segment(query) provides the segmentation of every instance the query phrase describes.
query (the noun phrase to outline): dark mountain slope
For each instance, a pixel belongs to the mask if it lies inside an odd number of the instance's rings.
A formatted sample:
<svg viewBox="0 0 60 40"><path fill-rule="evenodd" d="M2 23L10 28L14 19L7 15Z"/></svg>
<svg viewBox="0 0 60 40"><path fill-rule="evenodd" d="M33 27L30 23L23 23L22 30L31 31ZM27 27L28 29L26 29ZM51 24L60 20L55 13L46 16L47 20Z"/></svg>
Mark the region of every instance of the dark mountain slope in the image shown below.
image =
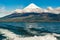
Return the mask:
<svg viewBox="0 0 60 40"><path fill-rule="evenodd" d="M1 21L6 22L34 22L47 21L60 21L60 14L47 13L13 13L13 14L6 16L0 19L0 23Z"/></svg>

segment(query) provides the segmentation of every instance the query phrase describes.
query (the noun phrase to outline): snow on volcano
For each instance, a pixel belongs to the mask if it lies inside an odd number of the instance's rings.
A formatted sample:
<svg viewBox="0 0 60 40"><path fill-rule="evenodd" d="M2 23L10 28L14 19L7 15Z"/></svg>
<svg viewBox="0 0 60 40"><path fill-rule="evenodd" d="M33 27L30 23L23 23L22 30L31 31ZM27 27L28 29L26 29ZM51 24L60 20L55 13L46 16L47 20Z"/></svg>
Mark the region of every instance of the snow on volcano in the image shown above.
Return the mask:
<svg viewBox="0 0 60 40"><path fill-rule="evenodd" d="M24 8L24 12L34 12L38 13L42 12L42 8L39 7L33 3L31 3L31 4Z"/></svg>

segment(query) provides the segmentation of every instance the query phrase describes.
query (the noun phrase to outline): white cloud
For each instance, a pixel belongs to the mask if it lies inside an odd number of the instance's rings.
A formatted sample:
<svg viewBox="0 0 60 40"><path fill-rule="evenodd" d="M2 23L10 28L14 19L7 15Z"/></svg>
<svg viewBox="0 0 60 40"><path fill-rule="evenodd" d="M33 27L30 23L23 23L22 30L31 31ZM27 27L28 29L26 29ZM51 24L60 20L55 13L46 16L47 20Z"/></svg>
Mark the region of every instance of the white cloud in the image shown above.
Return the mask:
<svg viewBox="0 0 60 40"><path fill-rule="evenodd" d="M4 8L6 7L0 7L0 17L3 17L10 14L11 13Z"/></svg>

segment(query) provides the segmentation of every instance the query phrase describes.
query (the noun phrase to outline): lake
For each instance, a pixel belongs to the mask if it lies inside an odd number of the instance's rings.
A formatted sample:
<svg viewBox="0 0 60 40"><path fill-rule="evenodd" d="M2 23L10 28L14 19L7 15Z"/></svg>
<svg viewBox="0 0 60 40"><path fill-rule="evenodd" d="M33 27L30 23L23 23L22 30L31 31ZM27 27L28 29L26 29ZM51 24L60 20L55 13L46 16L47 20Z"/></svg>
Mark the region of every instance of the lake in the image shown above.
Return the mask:
<svg viewBox="0 0 60 40"><path fill-rule="evenodd" d="M39 22L33 23L21 22L0 22L0 29L6 29L16 34L16 35L20 35L22 37L28 37L36 35L37 36L41 36L42 35L43 36L42 32L43 33L53 33L60 34L60 22ZM7 32L7 34L8 34L8 33Z"/></svg>

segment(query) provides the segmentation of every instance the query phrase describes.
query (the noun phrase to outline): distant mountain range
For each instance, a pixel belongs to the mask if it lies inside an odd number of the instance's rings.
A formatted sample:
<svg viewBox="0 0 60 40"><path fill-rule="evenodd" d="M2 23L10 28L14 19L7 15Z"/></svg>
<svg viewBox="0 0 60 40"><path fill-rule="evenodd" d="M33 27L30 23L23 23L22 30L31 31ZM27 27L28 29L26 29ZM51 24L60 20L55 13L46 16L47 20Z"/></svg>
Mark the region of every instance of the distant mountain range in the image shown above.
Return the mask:
<svg viewBox="0 0 60 40"><path fill-rule="evenodd" d="M46 22L44 21L51 22L56 21L60 21L60 14L47 13L15 13L11 14L2 18L0 18L0 22Z"/></svg>
<svg viewBox="0 0 60 40"><path fill-rule="evenodd" d="M39 7L32 3L23 9L17 9L12 12L14 13L12 13L1 18L0 17L0 22L45 22L45 21L49 22L56 21L60 21L60 7L55 9L51 8L53 7L48 7L47 9L43 9Z"/></svg>
<svg viewBox="0 0 60 40"><path fill-rule="evenodd" d="M33 3L32 3L23 9L17 9L12 12L23 13L29 12L27 13L32 12L38 13L47 12L57 14L59 14L60 12L60 7L55 8L49 7L48 7L45 9L44 9L40 7L39 7Z"/></svg>

